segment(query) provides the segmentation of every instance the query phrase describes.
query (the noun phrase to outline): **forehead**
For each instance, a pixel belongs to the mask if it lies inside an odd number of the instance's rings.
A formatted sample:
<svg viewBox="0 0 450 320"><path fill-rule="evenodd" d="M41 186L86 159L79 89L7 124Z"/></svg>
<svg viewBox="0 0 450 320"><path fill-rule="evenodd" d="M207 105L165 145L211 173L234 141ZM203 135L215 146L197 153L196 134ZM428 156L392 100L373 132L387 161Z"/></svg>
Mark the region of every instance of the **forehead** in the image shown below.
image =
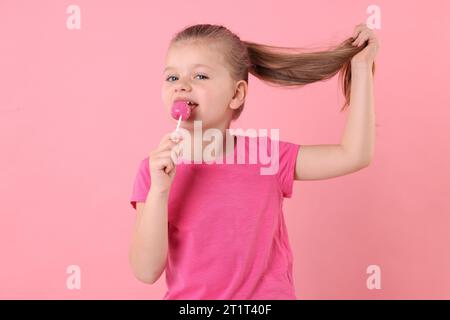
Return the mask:
<svg viewBox="0 0 450 320"><path fill-rule="evenodd" d="M217 45L207 45L201 42L185 41L172 44L167 52L164 71L179 69L201 67L207 68L213 70L218 70L223 68L225 61Z"/></svg>

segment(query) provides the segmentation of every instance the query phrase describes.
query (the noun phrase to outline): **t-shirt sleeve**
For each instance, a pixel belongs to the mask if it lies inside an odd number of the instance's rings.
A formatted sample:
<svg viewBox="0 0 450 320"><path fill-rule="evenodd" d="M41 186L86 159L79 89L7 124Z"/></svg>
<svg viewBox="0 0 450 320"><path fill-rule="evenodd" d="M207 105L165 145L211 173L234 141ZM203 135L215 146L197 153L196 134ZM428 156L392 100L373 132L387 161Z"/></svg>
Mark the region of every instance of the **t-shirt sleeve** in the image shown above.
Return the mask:
<svg viewBox="0 0 450 320"><path fill-rule="evenodd" d="M130 203L135 210L136 208L136 202L145 202L148 192L149 192L151 183L149 165L149 157L142 160L139 166L137 174L134 183L132 193L130 200Z"/></svg>
<svg viewBox="0 0 450 320"><path fill-rule="evenodd" d="M293 187L293 183L295 179L295 174L296 162L298 151L301 145L293 143L279 140L279 167L277 176L280 187L283 197L291 198L292 194Z"/></svg>

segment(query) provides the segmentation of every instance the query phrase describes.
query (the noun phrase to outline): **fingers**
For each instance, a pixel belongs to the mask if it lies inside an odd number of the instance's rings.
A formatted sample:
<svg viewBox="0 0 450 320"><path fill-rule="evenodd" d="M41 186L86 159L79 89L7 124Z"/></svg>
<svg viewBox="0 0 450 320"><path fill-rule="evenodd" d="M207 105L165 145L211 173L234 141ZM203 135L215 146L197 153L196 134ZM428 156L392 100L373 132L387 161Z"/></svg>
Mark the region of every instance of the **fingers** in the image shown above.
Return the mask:
<svg viewBox="0 0 450 320"><path fill-rule="evenodd" d="M178 163L178 158L181 152L180 143L184 138L177 132L171 132L164 135L159 145L155 150L150 153L151 163L153 167L160 170L164 169L164 172L170 175L174 171L175 167L175 163Z"/></svg>
<svg viewBox="0 0 450 320"><path fill-rule="evenodd" d="M180 148L177 146L172 149L167 151L162 151L154 155L154 158L161 158L159 157L166 158L170 158L173 162L177 163L178 159L179 155L180 157L181 152Z"/></svg>
<svg viewBox="0 0 450 320"><path fill-rule="evenodd" d="M175 169L175 166L172 160L168 157L157 157L159 158L152 159L152 167L153 165L156 169L160 170L164 169L164 172L167 174L171 172L171 171Z"/></svg>
<svg viewBox="0 0 450 320"><path fill-rule="evenodd" d="M170 132L164 135L160 142L160 145L166 142L167 141L172 141L176 142L183 139L181 138L183 138L178 132L174 131L175 132Z"/></svg>
<svg viewBox="0 0 450 320"><path fill-rule="evenodd" d="M169 150L178 145L183 139L183 136L175 137L172 135L174 133L169 133L165 135L161 141L159 146L158 146L157 150L161 151L164 150Z"/></svg>
<svg viewBox="0 0 450 320"><path fill-rule="evenodd" d="M171 140L177 142L183 138L183 137L178 131L174 131L170 133L170 136Z"/></svg>
<svg viewBox="0 0 450 320"><path fill-rule="evenodd" d="M167 174L168 174L173 170L175 170L175 165L173 161L172 161L170 157L163 157L159 158L152 158L151 160L151 164L152 170L156 169L157 170L162 170Z"/></svg>
<svg viewBox="0 0 450 320"><path fill-rule="evenodd" d="M169 140L164 143L157 148L157 151L160 152L168 151L177 150L180 148L180 143L181 141L177 143Z"/></svg>
<svg viewBox="0 0 450 320"><path fill-rule="evenodd" d="M367 26L365 23L362 23L356 26L352 37L354 40L352 43L352 45L359 46L365 42L369 38L371 31Z"/></svg>
<svg viewBox="0 0 450 320"><path fill-rule="evenodd" d="M359 34L361 30L361 29L360 25L357 25L354 29L354 31L352 37L354 39L356 39Z"/></svg>

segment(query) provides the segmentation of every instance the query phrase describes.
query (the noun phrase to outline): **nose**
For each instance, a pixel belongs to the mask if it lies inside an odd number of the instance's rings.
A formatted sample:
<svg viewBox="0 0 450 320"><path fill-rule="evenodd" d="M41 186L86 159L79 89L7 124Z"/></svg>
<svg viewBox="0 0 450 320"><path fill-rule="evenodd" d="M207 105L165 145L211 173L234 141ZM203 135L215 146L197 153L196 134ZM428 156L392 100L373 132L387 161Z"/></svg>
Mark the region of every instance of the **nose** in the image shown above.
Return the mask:
<svg viewBox="0 0 450 320"><path fill-rule="evenodd" d="M179 79L175 85L174 88L175 92L184 91L190 91L191 89L191 88L188 82L182 79Z"/></svg>

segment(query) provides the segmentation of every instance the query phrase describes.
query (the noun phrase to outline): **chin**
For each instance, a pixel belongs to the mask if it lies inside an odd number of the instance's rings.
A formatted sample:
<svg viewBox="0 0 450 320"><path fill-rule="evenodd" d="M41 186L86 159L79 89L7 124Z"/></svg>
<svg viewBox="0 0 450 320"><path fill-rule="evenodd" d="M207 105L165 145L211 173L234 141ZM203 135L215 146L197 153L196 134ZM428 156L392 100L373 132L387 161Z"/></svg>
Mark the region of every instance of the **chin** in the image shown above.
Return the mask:
<svg viewBox="0 0 450 320"><path fill-rule="evenodd" d="M193 120L189 119L188 121L183 121L180 123L180 127L185 128L193 129L194 128L194 124Z"/></svg>

